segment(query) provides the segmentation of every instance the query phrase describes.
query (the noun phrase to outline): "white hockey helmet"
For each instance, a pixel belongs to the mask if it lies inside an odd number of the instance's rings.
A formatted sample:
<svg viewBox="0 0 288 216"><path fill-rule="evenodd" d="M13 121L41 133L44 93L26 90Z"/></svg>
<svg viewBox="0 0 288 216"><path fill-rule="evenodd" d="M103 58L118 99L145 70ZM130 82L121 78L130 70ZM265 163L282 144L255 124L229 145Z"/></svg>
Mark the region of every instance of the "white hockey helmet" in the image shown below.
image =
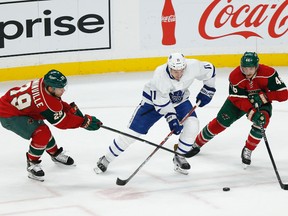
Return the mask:
<svg viewBox="0 0 288 216"><path fill-rule="evenodd" d="M168 63L167 63L169 68L175 70L181 70L185 69L186 65L186 60L183 54L179 53L171 53L168 58Z"/></svg>

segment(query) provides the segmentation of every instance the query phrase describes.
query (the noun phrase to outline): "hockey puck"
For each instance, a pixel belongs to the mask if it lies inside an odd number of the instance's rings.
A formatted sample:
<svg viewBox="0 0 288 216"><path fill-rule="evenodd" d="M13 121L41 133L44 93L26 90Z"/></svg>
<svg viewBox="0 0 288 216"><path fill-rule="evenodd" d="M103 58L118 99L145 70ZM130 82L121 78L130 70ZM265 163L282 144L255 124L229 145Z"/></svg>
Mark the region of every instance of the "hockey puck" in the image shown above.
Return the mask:
<svg viewBox="0 0 288 216"><path fill-rule="evenodd" d="M224 186L223 191L230 191L230 188L229 187L225 187Z"/></svg>

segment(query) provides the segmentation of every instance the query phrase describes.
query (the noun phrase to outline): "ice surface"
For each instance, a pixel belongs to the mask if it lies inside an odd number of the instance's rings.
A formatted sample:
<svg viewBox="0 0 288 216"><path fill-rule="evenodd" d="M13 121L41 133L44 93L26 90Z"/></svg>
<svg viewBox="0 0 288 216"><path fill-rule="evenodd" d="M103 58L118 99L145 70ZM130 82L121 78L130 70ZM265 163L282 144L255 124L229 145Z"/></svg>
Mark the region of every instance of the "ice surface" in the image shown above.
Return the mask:
<svg viewBox="0 0 288 216"><path fill-rule="evenodd" d="M246 138L250 129L250 122L243 117L201 149L200 154L188 160L192 166L190 172L187 176L174 172L171 153L160 150L150 159L126 186L119 186L115 184L117 177L124 179L129 177L135 170L151 153L156 148L138 141L129 147L121 156L111 163L106 173L97 176L93 170L99 157L106 153L108 146L117 135L113 132L103 129L95 132L87 131L83 129L61 130L49 125L59 146L63 146L74 159L78 165L73 168L66 168L55 165L46 153L42 158L42 163L45 174L45 183L37 182L27 178L25 153L28 148L29 142L0 127L1 140L0 163L1 170L0 187L0 215L34 216L38 215L45 216L89 215L100 216L134 216L161 215L165 216L186 215L217 216L264 216L273 215L282 216L287 215L287 208L288 192L281 189L278 183L263 140L252 154L252 165L245 170L242 169L240 154ZM107 126L124 131L133 111L140 101L143 86L152 76L151 71L141 73L114 73L110 74L68 77L69 87L62 99L68 102L75 101L84 113L95 115ZM287 141L288 103L274 102L273 116L266 132L273 155L283 182L288 184L288 148ZM212 102L204 108L198 108L197 113L200 120L200 128L204 127L208 122L214 118L226 98L228 91L228 74L231 68L219 68L217 76L217 91ZM161 119L150 131L148 135L141 137L155 143L160 143L170 131L165 119ZM0 82L0 92L2 96L11 86L23 84L28 81ZM202 85L196 80L191 88L191 101L195 104L195 97ZM284 82L288 84L288 67L277 67ZM178 137L173 135L164 146L172 149ZM222 187L230 187L230 192L223 192Z"/></svg>

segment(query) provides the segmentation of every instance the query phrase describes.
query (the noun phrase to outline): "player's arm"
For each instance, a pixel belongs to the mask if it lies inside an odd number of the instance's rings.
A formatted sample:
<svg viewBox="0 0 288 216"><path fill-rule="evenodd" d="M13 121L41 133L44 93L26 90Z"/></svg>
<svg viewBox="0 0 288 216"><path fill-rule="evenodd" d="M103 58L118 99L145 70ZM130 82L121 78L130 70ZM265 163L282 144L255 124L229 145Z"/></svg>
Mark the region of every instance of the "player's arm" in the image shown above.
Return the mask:
<svg viewBox="0 0 288 216"><path fill-rule="evenodd" d="M69 112L75 115L82 117L84 117L83 113L81 111L78 106L77 106L75 102L72 102L69 104L63 101L62 100L63 110L65 112Z"/></svg>
<svg viewBox="0 0 288 216"><path fill-rule="evenodd" d="M239 85L235 84L230 80L229 87L229 95L228 99L237 107L241 110L247 112L253 108L253 106L250 102L248 98L246 89L241 88Z"/></svg>
<svg viewBox="0 0 288 216"><path fill-rule="evenodd" d="M51 124L56 127L60 129L65 129L80 128L84 121L84 118L73 114L69 112L66 112L62 109L58 111L55 111L50 109L46 109L46 110L41 112L41 115Z"/></svg>
<svg viewBox="0 0 288 216"><path fill-rule="evenodd" d="M266 94L267 100L269 101L273 101L273 100L281 102L282 101L286 101L288 98L288 93L287 88L285 84L282 80L276 70L275 72L272 76L268 78L268 86L269 90Z"/></svg>
<svg viewBox="0 0 288 216"><path fill-rule="evenodd" d="M171 101L169 96L170 90L172 87L170 82L170 78L166 76L168 75L165 73L167 72L163 73L164 68L160 67L158 68L157 68L150 82L149 87L145 90L149 95L149 99L153 104L155 108L155 110L161 114L161 115L165 115L168 113L176 113L176 112Z"/></svg>
<svg viewBox="0 0 288 216"><path fill-rule="evenodd" d="M268 91L261 91L248 94L249 101L252 103L255 108L260 107L265 104L270 103L274 100L279 102L288 100L288 92L286 86L279 76L276 70L272 75L268 77L267 85Z"/></svg>
<svg viewBox="0 0 288 216"><path fill-rule="evenodd" d="M170 81L167 77L163 77L161 73L157 73L153 78L151 82L150 90L151 100L154 106L155 110L165 117L167 122L168 122L170 129L170 130L174 132L174 134L178 134L182 131L183 127L179 122L176 111L174 107L169 94L170 94Z"/></svg>
<svg viewBox="0 0 288 216"><path fill-rule="evenodd" d="M155 110L165 117L171 131L173 131L174 134L178 135L182 131L183 127L180 123L178 119L176 111L172 104L171 100L170 99L169 94L163 94L159 91L154 90L156 91L151 91L152 99L153 105L154 103Z"/></svg>
<svg viewBox="0 0 288 216"><path fill-rule="evenodd" d="M60 103L54 106L54 110L48 108L40 113L49 123L60 129L69 129L82 127L88 130L98 130L102 124L102 122L94 116L87 115L83 115L75 103L68 104L68 103L61 101L56 101Z"/></svg>
<svg viewBox="0 0 288 216"><path fill-rule="evenodd" d="M216 75L216 71L214 65L208 62L200 62L200 72L197 78L198 80L202 80L203 82L203 86L200 91L196 97L196 102L197 104L199 100L200 101L202 102L198 105L201 107L202 107L208 104L212 99L216 91L215 85Z"/></svg>

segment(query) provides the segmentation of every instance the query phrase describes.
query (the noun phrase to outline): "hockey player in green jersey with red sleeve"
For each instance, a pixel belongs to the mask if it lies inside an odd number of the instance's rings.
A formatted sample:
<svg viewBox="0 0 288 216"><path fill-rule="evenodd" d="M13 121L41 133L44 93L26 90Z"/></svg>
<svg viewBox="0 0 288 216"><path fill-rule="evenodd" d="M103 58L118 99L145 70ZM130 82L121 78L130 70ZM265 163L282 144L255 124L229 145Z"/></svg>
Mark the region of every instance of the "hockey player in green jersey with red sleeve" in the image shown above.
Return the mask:
<svg viewBox="0 0 288 216"><path fill-rule="evenodd" d="M42 78L31 81L20 87L15 87L10 89L0 99L0 121L3 127L15 133L25 139L31 140L28 152L26 152L28 177L36 180L43 181L44 172L40 165L42 154L46 151L54 162L60 163L69 166L74 164L74 160L65 154L62 147L58 148L57 144L49 128L43 121L45 119L51 124L60 129L69 129L81 127L88 130L98 130L102 122L93 116L83 114L74 103L69 104L62 100L61 97L65 91L65 87L67 84L67 78L60 72L56 70L51 70Z"/></svg>
<svg viewBox="0 0 288 216"><path fill-rule="evenodd" d="M275 69L273 68L259 63L259 59L257 53L253 52L245 52L241 59L240 66L236 67L229 75L229 95L225 102L218 113L216 118L209 122L200 132L197 136L191 150L186 154L190 157L199 153L201 147L209 141L215 136L223 131L240 118L246 114L247 118L253 123L247 138L241 154L242 162L245 168L246 167L251 164L251 153L258 145L262 138L261 126L265 128L268 126L272 112L272 101L282 102L288 100L288 92L286 86Z"/></svg>

